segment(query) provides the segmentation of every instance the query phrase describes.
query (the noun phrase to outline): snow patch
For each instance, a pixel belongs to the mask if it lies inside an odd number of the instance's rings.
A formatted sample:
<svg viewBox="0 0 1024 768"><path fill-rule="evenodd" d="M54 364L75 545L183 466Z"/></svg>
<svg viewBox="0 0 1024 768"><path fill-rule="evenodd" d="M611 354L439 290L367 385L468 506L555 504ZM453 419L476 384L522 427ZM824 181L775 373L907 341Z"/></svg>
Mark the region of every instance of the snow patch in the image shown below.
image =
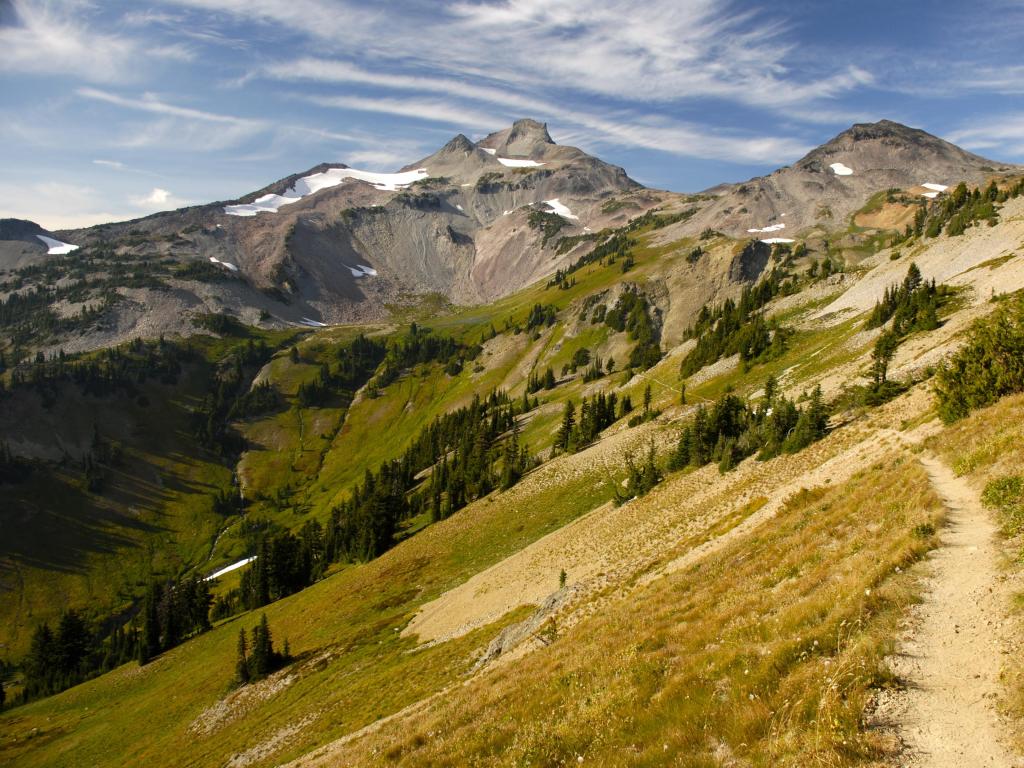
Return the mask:
<svg viewBox="0 0 1024 768"><path fill-rule="evenodd" d="M53 238L37 234L36 237L44 243L48 248L48 255L65 255L78 249L79 246L62 242Z"/></svg>
<svg viewBox="0 0 1024 768"><path fill-rule="evenodd" d="M787 238L774 237L776 238L766 238L759 240L762 242L768 244L786 244L795 242L795 240Z"/></svg>
<svg viewBox="0 0 1024 768"><path fill-rule="evenodd" d="M538 167L544 165L545 163L527 159L513 159L497 157L497 160L502 164L508 167L518 168L533 167Z"/></svg>
<svg viewBox="0 0 1024 768"><path fill-rule="evenodd" d="M313 320L309 318L303 317L300 322L300 324L305 326L317 328L328 327L327 324L319 321Z"/></svg>
<svg viewBox="0 0 1024 768"><path fill-rule="evenodd" d="M924 183L920 185L927 189L937 192L943 192L947 190L948 186L940 184L934 183Z"/></svg>
<svg viewBox="0 0 1024 768"><path fill-rule="evenodd" d="M497 150L493 148L480 147L483 151L491 155L496 155Z"/></svg>
<svg viewBox="0 0 1024 768"><path fill-rule="evenodd" d="M271 194L261 196L252 203L225 206L224 211L227 215L244 216L254 216L261 212L275 213L283 206L291 204L320 191L337 185L350 178L369 183L381 191L396 191L407 187L412 183L429 177L427 169L420 169L398 173L376 173L347 168L334 168L326 171L301 178L283 195Z"/></svg>
<svg viewBox="0 0 1024 768"><path fill-rule="evenodd" d="M567 219L579 220L578 216L574 215L568 207L561 203L559 198L552 199L543 201L543 203L552 209L555 214Z"/></svg>
<svg viewBox="0 0 1024 768"><path fill-rule="evenodd" d="M854 171L850 168L842 163L837 162L830 165L831 170L838 176L848 176L853 175Z"/></svg>
<svg viewBox="0 0 1024 768"><path fill-rule="evenodd" d="M456 204L456 208L460 211L464 211L463 206L460 204Z"/></svg>
<svg viewBox="0 0 1024 768"><path fill-rule="evenodd" d="M785 228L785 223L778 223L762 228L757 228L747 229L748 233L767 233L772 232L779 231Z"/></svg>
<svg viewBox="0 0 1024 768"><path fill-rule="evenodd" d="M922 197L923 196L930 199L934 199L938 196L939 192L937 191L931 191L933 192L928 192L922 193Z"/></svg>
<svg viewBox="0 0 1024 768"><path fill-rule="evenodd" d="M355 267L348 265L344 265L351 273L354 278L360 278L368 276L377 276L377 271L371 267L364 265L356 265Z"/></svg>
<svg viewBox="0 0 1024 768"><path fill-rule="evenodd" d="M212 263L221 265L225 267L231 271L235 272L239 271L238 267L234 263L225 262L220 260L212 256L208 258Z"/></svg>
<svg viewBox="0 0 1024 768"><path fill-rule="evenodd" d="M211 581L221 576L244 566L258 558L255 556L251 556L220 569L204 579L206 581Z"/></svg>

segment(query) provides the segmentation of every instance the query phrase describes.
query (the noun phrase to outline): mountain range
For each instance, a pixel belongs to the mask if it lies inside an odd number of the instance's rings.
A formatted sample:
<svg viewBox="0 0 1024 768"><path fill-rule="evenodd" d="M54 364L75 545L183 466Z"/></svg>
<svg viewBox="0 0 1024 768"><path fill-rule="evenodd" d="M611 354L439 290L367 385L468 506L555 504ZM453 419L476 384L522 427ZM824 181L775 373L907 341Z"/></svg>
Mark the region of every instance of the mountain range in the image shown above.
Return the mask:
<svg viewBox="0 0 1024 768"><path fill-rule="evenodd" d="M667 230L662 240L697 234L708 228L739 238L821 241L847 225L847 219L880 189L896 189L912 197L963 181L974 183L1014 169L972 154L924 132L887 121L853 126L790 166L743 183L722 185L695 195L646 189L621 170L575 148L555 145L543 123L521 120L475 143L460 134L435 153L388 175L354 171L341 164L323 164L280 180L236 200L190 207L130 221L44 235L161 273L160 288L119 286L120 300L90 328L79 329L74 338L52 340L51 348L85 350L143 335L187 333L191 314L226 310L248 324L273 326L382 320L432 294L460 306L490 301L510 294L569 265L591 249L598 235L650 210L687 213L686 220ZM0 228L0 270L39 261L49 250L32 223L8 220ZM263 207L251 204L268 196L288 202ZM95 291L66 311L86 306L99 297Z"/></svg>

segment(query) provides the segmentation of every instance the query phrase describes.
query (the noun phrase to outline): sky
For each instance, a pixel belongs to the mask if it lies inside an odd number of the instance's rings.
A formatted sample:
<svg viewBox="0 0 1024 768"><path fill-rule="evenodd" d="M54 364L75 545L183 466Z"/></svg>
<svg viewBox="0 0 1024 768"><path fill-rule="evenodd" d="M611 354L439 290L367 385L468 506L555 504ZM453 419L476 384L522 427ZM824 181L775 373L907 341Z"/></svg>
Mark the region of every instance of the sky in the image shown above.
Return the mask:
<svg viewBox="0 0 1024 768"><path fill-rule="evenodd" d="M626 168L634 179L653 187L689 192L766 173L794 161L854 123L888 118L927 130L995 160L1024 163L1024 67L1019 54L1024 32L1024 4L1020 0L819 2L794 0L761 3L700 0L156 0L148 3L80 0L0 0L0 217L29 218L50 229L73 228L242 195L322 162L341 162L363 170L392 171L430 154L460 132L475 140L524 116L547 122L552 137Z"/></svg>

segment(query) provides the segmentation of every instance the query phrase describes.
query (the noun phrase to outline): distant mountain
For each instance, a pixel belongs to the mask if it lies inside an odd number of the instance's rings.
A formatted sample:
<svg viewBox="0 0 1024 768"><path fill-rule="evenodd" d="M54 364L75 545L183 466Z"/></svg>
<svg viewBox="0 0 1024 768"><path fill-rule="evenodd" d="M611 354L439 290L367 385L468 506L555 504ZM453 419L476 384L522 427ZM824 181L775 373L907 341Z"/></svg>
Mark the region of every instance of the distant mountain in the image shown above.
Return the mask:
<svg viewBox="0 0 1024 768"><path fill-rule="evenodd" d="M579 249L555 254L553 228L561 235L580 234L619 224L664 200L665 193L650 193L619 169L575 148L555 145L543 124L523 119L477 143L459 134L438 151L390 175L357 171L342 164L323 164L275 182L238 200L192 207L131 221L62 233L69 243L110 248L137 257L207 262L223 267L233 287L215 298L202 286L191 288L196 306L218 303L253 323L260 311L293 323L308 318L324 322L383 319L389 307L426 293L440 294L458 303L471 303L505 295L546 275L578 257ZM533 210L557 216L544 230ZM166 297L155 295L149 299L158 315ZM605 205L611 198L628 197L612 209ZM180 316L180 295L174 302L173 315Z"/></svg>
<svg viewBox="0 0 1024 768"><path fill-rule="evenodd" d="M20 219L0 219L0 270L11 270L44 262L48 255L69 253L77 248L61 241L55 235L34 222Z"/></svg>
<svg viewBox="0 0 1024 768"><path fill-rule="evenodd" d="M924 131L886 120L870 124L856 124L814 150L792 165L739 184L722 185L707 191L714 199L686 224L685 230L696 232L708 226L731 236L793 237L813 228L823 233L846 228L850 215L862 207L872 195L882 190L896 189L933 197L938 188L955 186L958 182L981 183L998 172L1013 171L1014 167L975 155Z"/></svg>

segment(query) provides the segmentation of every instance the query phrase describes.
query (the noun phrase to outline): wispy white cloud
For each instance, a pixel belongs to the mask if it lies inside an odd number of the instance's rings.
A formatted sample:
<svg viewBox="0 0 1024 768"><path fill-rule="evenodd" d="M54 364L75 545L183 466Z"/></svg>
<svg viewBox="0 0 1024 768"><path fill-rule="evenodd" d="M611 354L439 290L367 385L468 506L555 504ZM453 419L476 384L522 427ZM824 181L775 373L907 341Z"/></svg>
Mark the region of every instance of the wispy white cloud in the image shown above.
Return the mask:
<svg viewBox="0 0 1024 768"><path fill-rule="evenodd" d="M437 6L433 14L385 12L373 4L317 0L177 0L183 5L211 8L282 25L317 39L320 50L354 50L387 53L382 60L409 64L454 76L462 95L475 86L466 77L488 76L503 87L588 92L630 101L667 102L713 97L756 106L777 107L833 97L873 82L871 74L860 67L839 65L821 75L798 75L787 63L793 47L785 38L783 22L718 0L649 0L640 12L632 0L505 0L501 2L458 2ZM413 81L379 72L371 78L348 72L366 83L388 87L408 87ZM443 59L430 53L443 49Z"/></svg>
<svg viewBox="0 0 1024 768"><path fill-rule="evenodd" d="M187 47L179 44L163 44L115 32L93 23L90 15L94 4L77 0L6 0L11 21L0 25L0 72L55 75L65 75L92 82L116 82L138 80L151 62L163 60L178 62L191 61L195 56Z"/></svg>
<svg viewBox="0 0 1024 768"><path fill-rule="evenodd" d="M140 98L125 97L111 92L90 87L81 87L75 92L81 97L111 104L129 109L207 122L258 127L264 125L264 121L211 112L168 103L152 93L143 94Z"/></svg>
<svg viewBox="0 0 1024 768"><path fill-rule="evenodd" d="M193 151L214 151L237 146L272 128L268 121L219 113L178 105L150 93L137 97L129 97L91 87L83 87L76 90L78 96L133 111L158 115L159 119L144 123L124 123L113 141L115 146L125 149L156 147L189 149Z"/></svg>
<svg viewBox="0 0 1024 768"><path fill-rule="evenodd" d="M1000 115L989 115L982 119L971 121L970 126L965 126L948 134L947 138L951 141L960 144L969 149L977 151L997 151L1003 155L1024 160L1024 111Z"/></svg>
<svg viewBox="0 0 1024 768"><path fill-rule="evenodd" d="M413 118L468 128L484 128L493 127L503 122L503 118L473 109L462 107L455 103L443 100L397 99L349 96L309 96L308 101L322 106L357 111L373 112Z"/></svg>
<svg viewBox="0 0 1024 768"><path fill-rule="evenodd" d="M15 23L0 27L0 71L42 74L75 74L87 80L100 81L123 80L131 70L126 66L136 52L136 47L130 39L91 29L81 14L75 12L77 4L68 2L30 3L23 0L11 0Z"/></svg>
<svg viewBox="0 0 1024 768"><path fill-rule="evenodd" d="M126 166L123 162L103 159L95 159L91 162L95 165L106 167L116 170L125 170Z"/></svg>

